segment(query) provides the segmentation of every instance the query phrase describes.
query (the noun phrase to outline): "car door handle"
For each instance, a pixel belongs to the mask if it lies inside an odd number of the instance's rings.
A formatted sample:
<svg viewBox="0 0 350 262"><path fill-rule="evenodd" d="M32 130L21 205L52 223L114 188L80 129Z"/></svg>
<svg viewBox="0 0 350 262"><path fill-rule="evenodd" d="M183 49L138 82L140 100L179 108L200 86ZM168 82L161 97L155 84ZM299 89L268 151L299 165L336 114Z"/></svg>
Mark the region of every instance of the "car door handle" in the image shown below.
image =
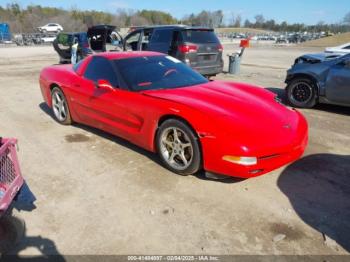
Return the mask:
<svg viewBox="0 0 350 262"><path fill-rule="evenodd" d="M74 87L80 87L80 84L74 84Z"/></svg>

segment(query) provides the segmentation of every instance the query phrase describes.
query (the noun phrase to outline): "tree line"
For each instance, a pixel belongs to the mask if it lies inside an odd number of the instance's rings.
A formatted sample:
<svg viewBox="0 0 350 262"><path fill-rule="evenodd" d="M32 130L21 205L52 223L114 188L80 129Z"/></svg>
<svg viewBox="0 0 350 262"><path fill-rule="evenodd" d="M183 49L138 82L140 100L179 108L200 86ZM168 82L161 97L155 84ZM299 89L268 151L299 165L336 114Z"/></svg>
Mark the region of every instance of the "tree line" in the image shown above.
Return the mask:
<svg viewBox="0 0 350 262"><path fill-rule="evenodd" d="M196 26L219 27L236 27L253 28L284 32L285 31L297 32L302 31L313 31L318 32L322 31L339 32L350 31L350 12L345 16L343 20L336 24L327 24L321 21L315 25L307 25L300 23L292 23L283 22L279 23L272 19L267 19L261 14L255 15L253 22L247 19L243 21L242 16L233 13L225 17L222 10L210 11L204 10L196 14L193 13L186 15L181 19L177 19L170 14L162 11L152 10L144 10L118 9L114 12L90 11L86 11L73 7L68 10L60 8L49 7L45 7L38 5L30 5L23 9L18 3L10 3L3 7L0 5L0 23L3 22L9 23L12 32L33 32L37 27L42 26L50 22L60 23L66 31L85 31L88 27L98 24L111 24L120 27L125 27L147 25L174 24L179 23Z"/></svg>

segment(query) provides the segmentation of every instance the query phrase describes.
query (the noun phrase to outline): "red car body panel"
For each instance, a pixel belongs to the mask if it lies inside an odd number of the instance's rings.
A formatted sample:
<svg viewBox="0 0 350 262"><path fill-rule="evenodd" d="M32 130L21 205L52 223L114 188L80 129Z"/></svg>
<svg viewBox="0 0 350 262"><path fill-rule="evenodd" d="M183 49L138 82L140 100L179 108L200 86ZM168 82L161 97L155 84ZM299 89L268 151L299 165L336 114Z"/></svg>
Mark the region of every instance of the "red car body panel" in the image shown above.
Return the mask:
<svg viewBox="0 0 350 262"><path fill-rule="evenodd" d="M96 89L93 82L84 78L83 74L92 56L83 61L76 73L70 65L55 65L43 69L40 76L40 85L43 96L47 104L51 108L51 88L55 85L60 87L65 95L68 103L73 121L85 124L105 131L114 134L150 151L155 152L155 135L160 122L169 117L176 117L185 120L192 128L198 136L203 156L203 168L207 171L224 175L248 178L264 174L298 159L303 153L307 144L308 133L306 120L299 112L289 109L275 101L275 95L259 87L255 87L247 84L219 81L212 81L204 84L180 88L136 92L120 89L113 91L101 89ZM222 159L223 155L242 156L253 156L258 158L257 164L253 166L245 166L228 162ZM117 52L99 54L109 59L118 59L132 57L162 55L154 52Z"/></svg>

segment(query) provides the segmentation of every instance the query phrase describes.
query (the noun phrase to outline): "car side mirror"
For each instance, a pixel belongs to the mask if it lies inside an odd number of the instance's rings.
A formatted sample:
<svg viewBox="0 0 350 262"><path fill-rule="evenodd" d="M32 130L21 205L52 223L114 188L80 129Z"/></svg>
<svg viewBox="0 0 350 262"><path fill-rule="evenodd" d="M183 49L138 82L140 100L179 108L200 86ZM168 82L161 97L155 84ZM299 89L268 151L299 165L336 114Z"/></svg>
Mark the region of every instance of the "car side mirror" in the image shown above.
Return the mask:
<svg viewBox="0 0 350 262"><path fill-rule="evenodd" d="M96 88L108 91L113 91L115 90L112 85L108 80L101 79L99 80L98 80L96 84Z"/></svg>

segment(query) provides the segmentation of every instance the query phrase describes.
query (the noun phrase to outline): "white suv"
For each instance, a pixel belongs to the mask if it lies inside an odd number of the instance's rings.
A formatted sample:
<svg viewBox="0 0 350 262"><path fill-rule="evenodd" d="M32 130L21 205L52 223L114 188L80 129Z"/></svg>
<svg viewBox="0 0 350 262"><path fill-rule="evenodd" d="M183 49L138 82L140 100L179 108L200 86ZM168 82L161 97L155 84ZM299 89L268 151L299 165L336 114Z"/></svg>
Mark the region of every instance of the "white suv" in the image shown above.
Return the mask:
<svg viewBox="0 0 350 262"><path fill-rule="evenodd" d="M38 30L43 33L50 32L59 32L63 31L63 27L61 25L54 23L49 23L44 26L40 27L38 27Z"/></svg>

